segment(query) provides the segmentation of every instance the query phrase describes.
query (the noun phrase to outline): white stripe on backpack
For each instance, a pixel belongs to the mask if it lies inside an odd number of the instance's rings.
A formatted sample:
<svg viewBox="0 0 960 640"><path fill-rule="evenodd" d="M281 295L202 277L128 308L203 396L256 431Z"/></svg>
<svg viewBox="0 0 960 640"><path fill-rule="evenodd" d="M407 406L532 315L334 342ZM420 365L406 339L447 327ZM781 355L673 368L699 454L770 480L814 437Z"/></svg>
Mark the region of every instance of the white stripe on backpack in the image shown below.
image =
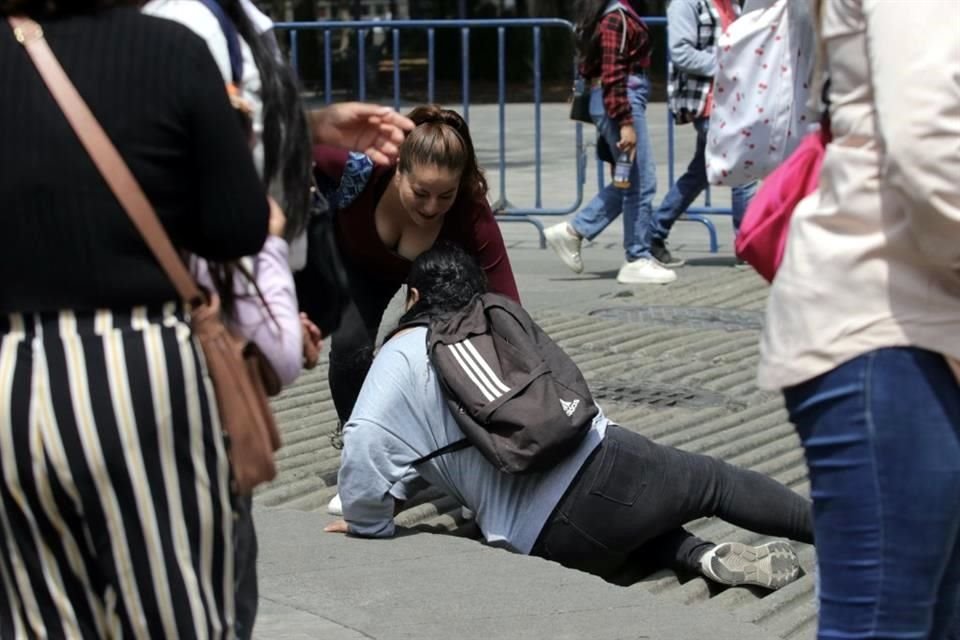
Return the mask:
<svg viewBox="0 0 960 640"><path fill-rule="evenodd" d="M498 377L471 342L467 340L447 346L461 368L467 376L477 387L487 401L491 402L510 390Z"/></svg>

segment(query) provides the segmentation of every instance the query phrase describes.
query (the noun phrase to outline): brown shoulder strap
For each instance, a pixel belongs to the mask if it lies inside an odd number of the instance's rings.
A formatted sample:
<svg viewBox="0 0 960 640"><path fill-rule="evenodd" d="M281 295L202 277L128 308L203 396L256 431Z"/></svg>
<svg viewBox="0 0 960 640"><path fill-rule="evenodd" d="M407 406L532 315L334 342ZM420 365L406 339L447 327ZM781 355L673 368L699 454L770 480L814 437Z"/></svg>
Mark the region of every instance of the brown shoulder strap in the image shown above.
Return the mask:
<svg viewBox="0 0 960 640"><path fill-rule="evenodd" d="M155 212L132 173L68 77L44 38L41 26L30 19L10 16L8 20L18 41L22 44L57 103L110 188L127 213L183 300L189 302L197 302L204 299L199 288L170 241Z"/></svg>

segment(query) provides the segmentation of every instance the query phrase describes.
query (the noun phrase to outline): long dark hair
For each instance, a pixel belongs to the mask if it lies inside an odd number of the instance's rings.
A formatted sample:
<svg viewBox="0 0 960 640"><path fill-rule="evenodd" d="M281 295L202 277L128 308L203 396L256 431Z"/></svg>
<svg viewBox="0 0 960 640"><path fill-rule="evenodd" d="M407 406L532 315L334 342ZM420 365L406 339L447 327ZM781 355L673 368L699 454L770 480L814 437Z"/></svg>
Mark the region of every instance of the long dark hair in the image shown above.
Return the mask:
<svg viewBox="0 0 960 640"><path fill-rule="evenodd" d="M416 319L423 320L441 316L464 308L477 296L487 291L487 280L486 275L475 259L459 246L442 240L420 255L414 260L406 281L408 288L408 300L413 288L419 292L419 299L400 319L400 324Z"/></svg>
<svg viewBox="0 0 960 640"><path fill-rule="evenodd" d="M286 234L287 240L297 236L306 226L309 206L312 158L308 125L299 94L299 86L289 66L268 43L272 35L262 35L258 33L239 0L217 0L236 27L240 36L249 46L261 78L263 111L263 140L264 157L263 178L265 185L280 184L283 196L281 206L287 219Z"/></svg>
<svg viewBox="0 0 960 640"><path fill-rule="evenodd" d="M611 0L577 0L575 7L575 41L578 57L580 63L591 63L600 57L600 43L597 37L597 28L604 15L606 8ZM647 3L641 0L623 0L634 8L638 15L642 16L647 15L648 11Z"/></svg>
<svg viewBox="0 0 960 640"><path fill-rule="evenodd" d="M282 193L281 207L286 217L285 237L289 240L300 234L306 226L309 210L312 159L308 126L299 95L299 86L290 68L280 57L268 39L273 35L259 35L239 0L217 0L235 26L239 35L249 46L260 76L263 111L263 130L262 141L264 153L263 182L268 189L275 184L280 186ZM220 296L223 312L229 316L234 314L237 295L233 279L238 276L250 282L269 313L269 309L252 275L238 262L208 263L210 276Z"/></svg>
<svg viewBox="0 0 960 640"><path fill-rule="evenodd" d="M427 164L461 172L460 188L469 198L484 198L488 190L488 185L477 160L474 146L467 123L458 112L435 105L425 105L414 108L407 116L417 125L406 137L400 148L398 168L401 172L408 172L414 166Z"/></svg>
<svg viewBox="0 0 960 640"><path fill-rule="evenodd" d="M143 3L135 0L0 0L0 15L27 15L34 18L40 18L56 16L90 13L122 6L137 6Z"/></svg>

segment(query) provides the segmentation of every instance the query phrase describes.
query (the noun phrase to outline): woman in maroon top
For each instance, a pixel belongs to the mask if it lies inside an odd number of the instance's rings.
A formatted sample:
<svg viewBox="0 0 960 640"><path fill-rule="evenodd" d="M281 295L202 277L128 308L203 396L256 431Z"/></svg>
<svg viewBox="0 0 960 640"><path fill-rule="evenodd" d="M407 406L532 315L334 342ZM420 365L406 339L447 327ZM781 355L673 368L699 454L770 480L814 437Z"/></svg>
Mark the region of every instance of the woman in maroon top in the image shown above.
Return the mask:
<svg viewBox="0 0 960 640"><path fill-rule="evenodd" d="M413 260L440 240L457 244L478 260L489 278L490 289L519 301L518 292L500 230L486 198L487 184L479 168L467 124L457 112L435 106L421 106L407 115L417 125L401 145L397 167L374 166L367 157L324 146L315 147L317 181L336 213L338 243L348 274L351 299L344 312L340 326L333 334L330 354L329 381L333 400L341 423L348 419L373 358L375 338L386 306L405 280Z"/></svg>

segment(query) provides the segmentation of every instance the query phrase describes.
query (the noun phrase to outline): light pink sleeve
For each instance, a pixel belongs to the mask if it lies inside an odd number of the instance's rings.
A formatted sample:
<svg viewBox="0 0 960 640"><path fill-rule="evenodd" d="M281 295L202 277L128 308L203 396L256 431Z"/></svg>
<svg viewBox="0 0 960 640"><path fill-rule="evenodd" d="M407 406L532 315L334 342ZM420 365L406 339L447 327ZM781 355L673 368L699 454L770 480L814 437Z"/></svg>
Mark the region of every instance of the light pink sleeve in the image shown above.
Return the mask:
<svg viewBox="0 0 960 640"><path fill-rule="evenodd" d="M301 372L303 357L302 331L294 282L287 260L289 248L285 240L275 236L269 236L259 254L243 261L254 276L263 298L241 277L236 278L234 284L237 294L233 317L226 319L231 328L238 334L257 345L275 371L284 386L291 384ZM208 288L212 285L206 263L201 259L195 259L194 272L200 284Z"/></svg>

